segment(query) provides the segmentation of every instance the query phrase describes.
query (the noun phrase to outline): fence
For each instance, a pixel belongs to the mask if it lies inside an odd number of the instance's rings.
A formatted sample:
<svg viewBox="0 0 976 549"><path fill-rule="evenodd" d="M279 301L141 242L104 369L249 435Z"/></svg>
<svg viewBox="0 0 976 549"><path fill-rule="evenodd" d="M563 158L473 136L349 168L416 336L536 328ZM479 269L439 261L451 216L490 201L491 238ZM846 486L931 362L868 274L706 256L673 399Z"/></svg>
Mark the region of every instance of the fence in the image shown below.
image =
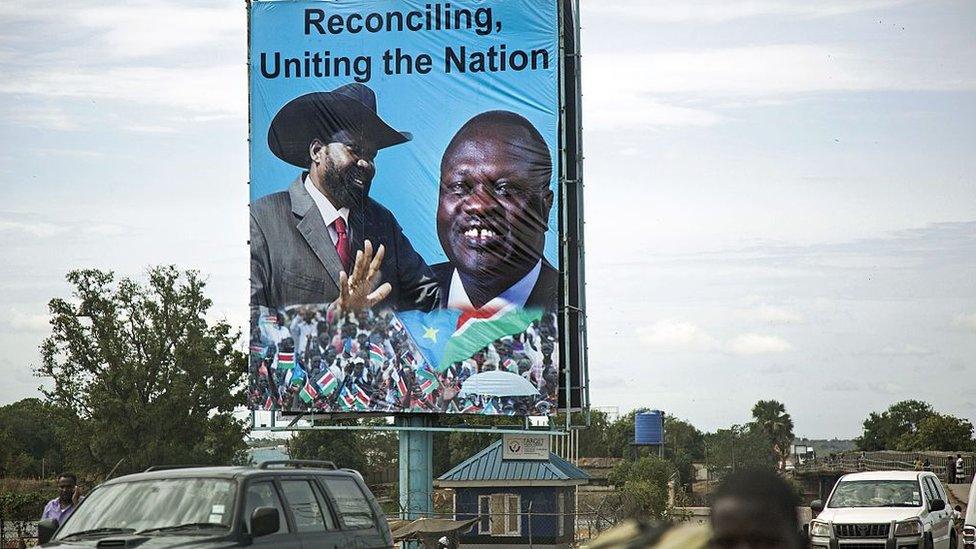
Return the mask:
<svg viewBox="0 0 976 549"><path fill-rule="evenodd" d="M920 467L935 473L945 482L949 481L948 467L950 458L954 463L956 454L929 452L907 452L880 451L837 454L800 464L795 470L799 473L821 473L825 472L844 473L863 471L898 470L915 470L920 468L915 462L924 463L927 459L930 465ZM963 455L964 465L964 478L954 480L958 483L967 483L972 482L976 465L976 455L967 452Z"/></svg>
<svg viewBox="0 0 976 549"><path fill-rule="evenodd" d="M56 496L56 491L49 481L37 480L0 479L0 549L16 548L33 545L36 541L36 523L40 516L47 501Z"/></svg>
<svg viewBox="0 0 976 549"><path fill-rule="evenodd" d="M484 514L471 513L433 512L417 514L417 518L436 518L454 520L480 519L468 530L467 535L490 535L496 537L517 537L526 538L525 543L541 543L573 533L575 542L579 544L596 538L599 534L615 525L619 519L603 515L597 512L555 513L551 512L534 512L521 510L516 512ZM392 513L386 515L388 521L402 520L398 514Z"/></svg>

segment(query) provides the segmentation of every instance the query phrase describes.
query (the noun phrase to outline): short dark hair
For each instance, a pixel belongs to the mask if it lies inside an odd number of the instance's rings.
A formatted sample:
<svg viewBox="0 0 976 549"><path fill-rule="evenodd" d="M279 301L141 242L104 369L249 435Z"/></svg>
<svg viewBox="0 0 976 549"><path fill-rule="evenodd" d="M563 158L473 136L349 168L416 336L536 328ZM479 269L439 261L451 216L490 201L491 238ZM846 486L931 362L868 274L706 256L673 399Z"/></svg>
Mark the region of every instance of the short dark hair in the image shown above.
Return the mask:
<svg viewBox="0 0 976 549"><path fill-rule="evenodd" d="M60 474L59 474L57 478L59 479L63 478L67 478L71 480L73 484L77 484L77 477L74 473L68 472L64 472Z"/></svg>
<svg viewBox="0 0 976 549"><path fill-rule="evenodd" d="M451 152L465 139L482 127L491 126L512 128L523 131L526 142L526 148L522 152L525 156L530 158L534 156L533 163L535 167L532 175L547 186L552 175L552 160L548 145L539 130L525 117L517 113L504 110L493 110L480 113L468 120L456 133L445 150L442 160L442 164Z"/></svg>
<svg viewBox="0 0 976 549"><path fill-rule="evenodd" d="M792 486L778 474L766 469L747 469L733 473L725 478L715 493L713 503L724 498L731 498L750 503L779 516L789 524L791 531L799 532L799 524L796 509L800 504L799 498Z"/></svg>

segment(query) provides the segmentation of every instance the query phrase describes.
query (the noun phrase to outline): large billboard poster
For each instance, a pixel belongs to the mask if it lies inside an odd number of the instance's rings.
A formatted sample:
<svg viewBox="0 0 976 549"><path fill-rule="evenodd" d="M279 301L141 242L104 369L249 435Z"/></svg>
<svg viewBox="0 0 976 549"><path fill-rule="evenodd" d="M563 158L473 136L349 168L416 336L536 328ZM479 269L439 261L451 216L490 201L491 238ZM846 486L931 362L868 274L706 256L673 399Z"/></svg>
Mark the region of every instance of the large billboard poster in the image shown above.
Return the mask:
<svg viewBox="0 0 976 549"><path fill-rule="evenodd" d="M249 403L253 409L333 413L473 413L495 415L545 415L555 413L561 380L559 310L559 26L556 0L454 0L447 2L408 0L251 1L249 9L251 326Z"/></svg>

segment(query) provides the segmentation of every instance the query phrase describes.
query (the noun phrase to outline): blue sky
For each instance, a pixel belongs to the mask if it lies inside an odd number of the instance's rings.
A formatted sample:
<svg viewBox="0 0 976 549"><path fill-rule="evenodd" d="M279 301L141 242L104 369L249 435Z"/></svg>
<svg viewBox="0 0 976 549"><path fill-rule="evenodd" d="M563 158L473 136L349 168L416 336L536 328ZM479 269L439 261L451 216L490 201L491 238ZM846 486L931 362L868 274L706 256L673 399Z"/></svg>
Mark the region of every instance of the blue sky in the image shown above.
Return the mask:
<svg viewBox="0 0 976 549"><path fill-rule="evenodd" d="M669 2L583 0L583 90L591 395L595 405L659 407L709 429L747 421L749 406L761 397L781 399L795 418L797 434L821 437L857 435L866 414L908 397L930 401L941 411L976 420L976 395L964 383L976 378L976 97L976 7L970 2L744 0ZM92 265L139 277L147 265L170 263L206 272L217 315L244 323L247 295L245 14L241 2L70 2L46 1L0 3L0 241L6 260L0 266L0 404L32 395L40 381L30 375L46 328L46 301L67 292L63 273L72 268Z"/></svg>

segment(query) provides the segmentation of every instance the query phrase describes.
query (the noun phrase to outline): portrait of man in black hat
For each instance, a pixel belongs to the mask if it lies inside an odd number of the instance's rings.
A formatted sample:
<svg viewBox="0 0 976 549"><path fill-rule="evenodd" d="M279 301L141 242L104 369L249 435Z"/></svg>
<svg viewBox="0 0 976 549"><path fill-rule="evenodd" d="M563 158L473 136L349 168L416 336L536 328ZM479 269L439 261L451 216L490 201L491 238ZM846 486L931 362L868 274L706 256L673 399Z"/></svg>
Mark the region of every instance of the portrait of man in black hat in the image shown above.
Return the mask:
<svg viewBox="0 0 976 549"><path fill-rule="evenodd" d="M557 306L558 272L543 256L549 213L554 201L551 188L552 164L549 148L539 131L523 116L509 111L495 110L476 115L461 127L447 146L441 161L437 229L440 242L449 260L432 267L441 289L442 306L457 309L500 309L511 305L551 310Z"/></svg>
<svg viewBox="0 0 976 549"><path fill-rule="evenodd" d="M308 93L290 101L279 110L270 125L267 138L270 151L281 160L302 170L286 191L274 193L252 202L250 210L251 266L251 307L283 308L294 304L335 302L346 308L381 307L428 310L440 304L439 289L430 269L405 236L393 214L369 196L378 150L408 142L412 135L392 129L377 113L375 92L363 84L347 84L329 92Z"/></svg>

